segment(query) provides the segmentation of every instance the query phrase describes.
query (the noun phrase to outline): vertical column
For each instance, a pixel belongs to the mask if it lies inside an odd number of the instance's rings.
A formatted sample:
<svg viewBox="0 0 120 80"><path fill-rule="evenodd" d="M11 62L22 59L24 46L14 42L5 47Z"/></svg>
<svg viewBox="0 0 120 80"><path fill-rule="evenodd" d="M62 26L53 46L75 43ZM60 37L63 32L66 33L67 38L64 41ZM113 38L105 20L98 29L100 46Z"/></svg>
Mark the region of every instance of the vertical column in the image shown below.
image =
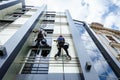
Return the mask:
<svg viewBox="0 0 120 80"><path fill-rule="evenodd" d="M75 46L76 53L78 56L78 57L80 64L78 65L81 65L81 70L82 68L83 75L85 79L86 80L99 80L99 78L93 66L92 65L92 61L90 59L88 55L84 54L85 52L86 54L86 51L82 44L83 44L82 39L81 40L80 35L76 27L75 26L73 21L68 11L66 11L67 19L68 23L70 27L70 31L73 39L73 42ZM86 72L85 66L86 68L86 63L89 61L90 62L92 67L91 66L91 68L89 72L87 70Z"/></svg>

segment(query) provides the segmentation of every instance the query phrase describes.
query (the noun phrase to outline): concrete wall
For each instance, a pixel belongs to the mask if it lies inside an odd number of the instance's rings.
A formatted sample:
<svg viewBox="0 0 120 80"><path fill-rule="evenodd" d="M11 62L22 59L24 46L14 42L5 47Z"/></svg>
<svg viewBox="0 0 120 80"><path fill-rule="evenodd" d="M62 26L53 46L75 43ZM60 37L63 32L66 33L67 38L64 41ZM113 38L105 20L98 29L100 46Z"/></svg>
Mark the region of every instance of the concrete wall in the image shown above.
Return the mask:
<svg viewBox="0 0 120 80"><path fill-rule="evenodd" d="M22 3L18 3L18 4L12 6L4 9L0 10L0 19L4 19L5 15L13 13L16 9L21 8L22 8Z"/></svg>

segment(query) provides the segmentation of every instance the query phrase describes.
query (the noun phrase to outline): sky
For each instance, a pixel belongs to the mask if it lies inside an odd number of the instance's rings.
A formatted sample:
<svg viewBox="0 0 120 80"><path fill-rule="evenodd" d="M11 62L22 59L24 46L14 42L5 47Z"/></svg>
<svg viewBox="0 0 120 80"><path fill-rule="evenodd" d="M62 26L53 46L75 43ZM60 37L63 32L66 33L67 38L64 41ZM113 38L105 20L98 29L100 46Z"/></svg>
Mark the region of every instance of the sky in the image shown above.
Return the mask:
<svg viewBox="0 0 120 80"><path fill-rule="evenodd" d="M89 24L93 22L97 22L103 24L104 26L105 27L117 30L120 30L120 0L33 0L35 1L31 0L26 0L26 4L36 6L41 6L43 4L47 4L48 8L48 10L62 11L63 12L67 9L70 13L73 19L74 19L87 22Z"/></svg>

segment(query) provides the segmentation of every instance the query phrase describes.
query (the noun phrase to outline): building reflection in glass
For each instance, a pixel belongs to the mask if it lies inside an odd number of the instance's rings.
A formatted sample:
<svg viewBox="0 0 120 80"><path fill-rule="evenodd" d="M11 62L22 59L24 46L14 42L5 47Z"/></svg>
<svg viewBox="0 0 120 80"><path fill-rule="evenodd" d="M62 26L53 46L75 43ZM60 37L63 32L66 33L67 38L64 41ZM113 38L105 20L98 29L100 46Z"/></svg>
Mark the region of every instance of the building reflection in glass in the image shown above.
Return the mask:
<svg viewBox="0 0 120 80"><path fill-rule="evenodd" d="M75 27L79 28L76 30L79 30L79 33L82 40L84 46L87 52L88 53L86 54L85 52L86 56L87 54L89 55L94 65L94 67L99 76L100 80L118 80L115 74L107 62L104 58L99 50L92 39L91 38L87 31L86 30L83 26L82 24L76 24L77 26Z"/></svg>

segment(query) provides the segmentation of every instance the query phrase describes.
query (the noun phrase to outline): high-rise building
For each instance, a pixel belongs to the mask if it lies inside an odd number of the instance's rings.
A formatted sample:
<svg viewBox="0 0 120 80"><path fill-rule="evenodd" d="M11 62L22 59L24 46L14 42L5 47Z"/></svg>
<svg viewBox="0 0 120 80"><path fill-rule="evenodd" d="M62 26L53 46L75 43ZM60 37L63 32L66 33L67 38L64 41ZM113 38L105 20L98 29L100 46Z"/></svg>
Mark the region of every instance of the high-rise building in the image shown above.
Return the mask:
<svg viewBox="0 0 120 80"><path fill-rule="evenodd" d="M120 78L120 62L119 64L120 59L119 48L120 32L112 29L104 28L102 24L97 23L93 23L89 25L83 21L73 20L68 10L64 12L47 11L47 7L48 6L44 5L40 7L29 6L25 6L23 0L9 0L7 1L1 1L0 4L0 79L3 80L119 80ZM69 43L69 46L68 51L71 57L71 60L67 57L65 52L62 48L61 53L62 54L58 57L57 61L54 56L58 52L56 40L61 35L65 38L65 42ZM36 39L38 34L40 30L44 30L47 34L48 35L44 38L46 39L49 46L45 46L40 43L40 45L36 47Z"/></svg>

